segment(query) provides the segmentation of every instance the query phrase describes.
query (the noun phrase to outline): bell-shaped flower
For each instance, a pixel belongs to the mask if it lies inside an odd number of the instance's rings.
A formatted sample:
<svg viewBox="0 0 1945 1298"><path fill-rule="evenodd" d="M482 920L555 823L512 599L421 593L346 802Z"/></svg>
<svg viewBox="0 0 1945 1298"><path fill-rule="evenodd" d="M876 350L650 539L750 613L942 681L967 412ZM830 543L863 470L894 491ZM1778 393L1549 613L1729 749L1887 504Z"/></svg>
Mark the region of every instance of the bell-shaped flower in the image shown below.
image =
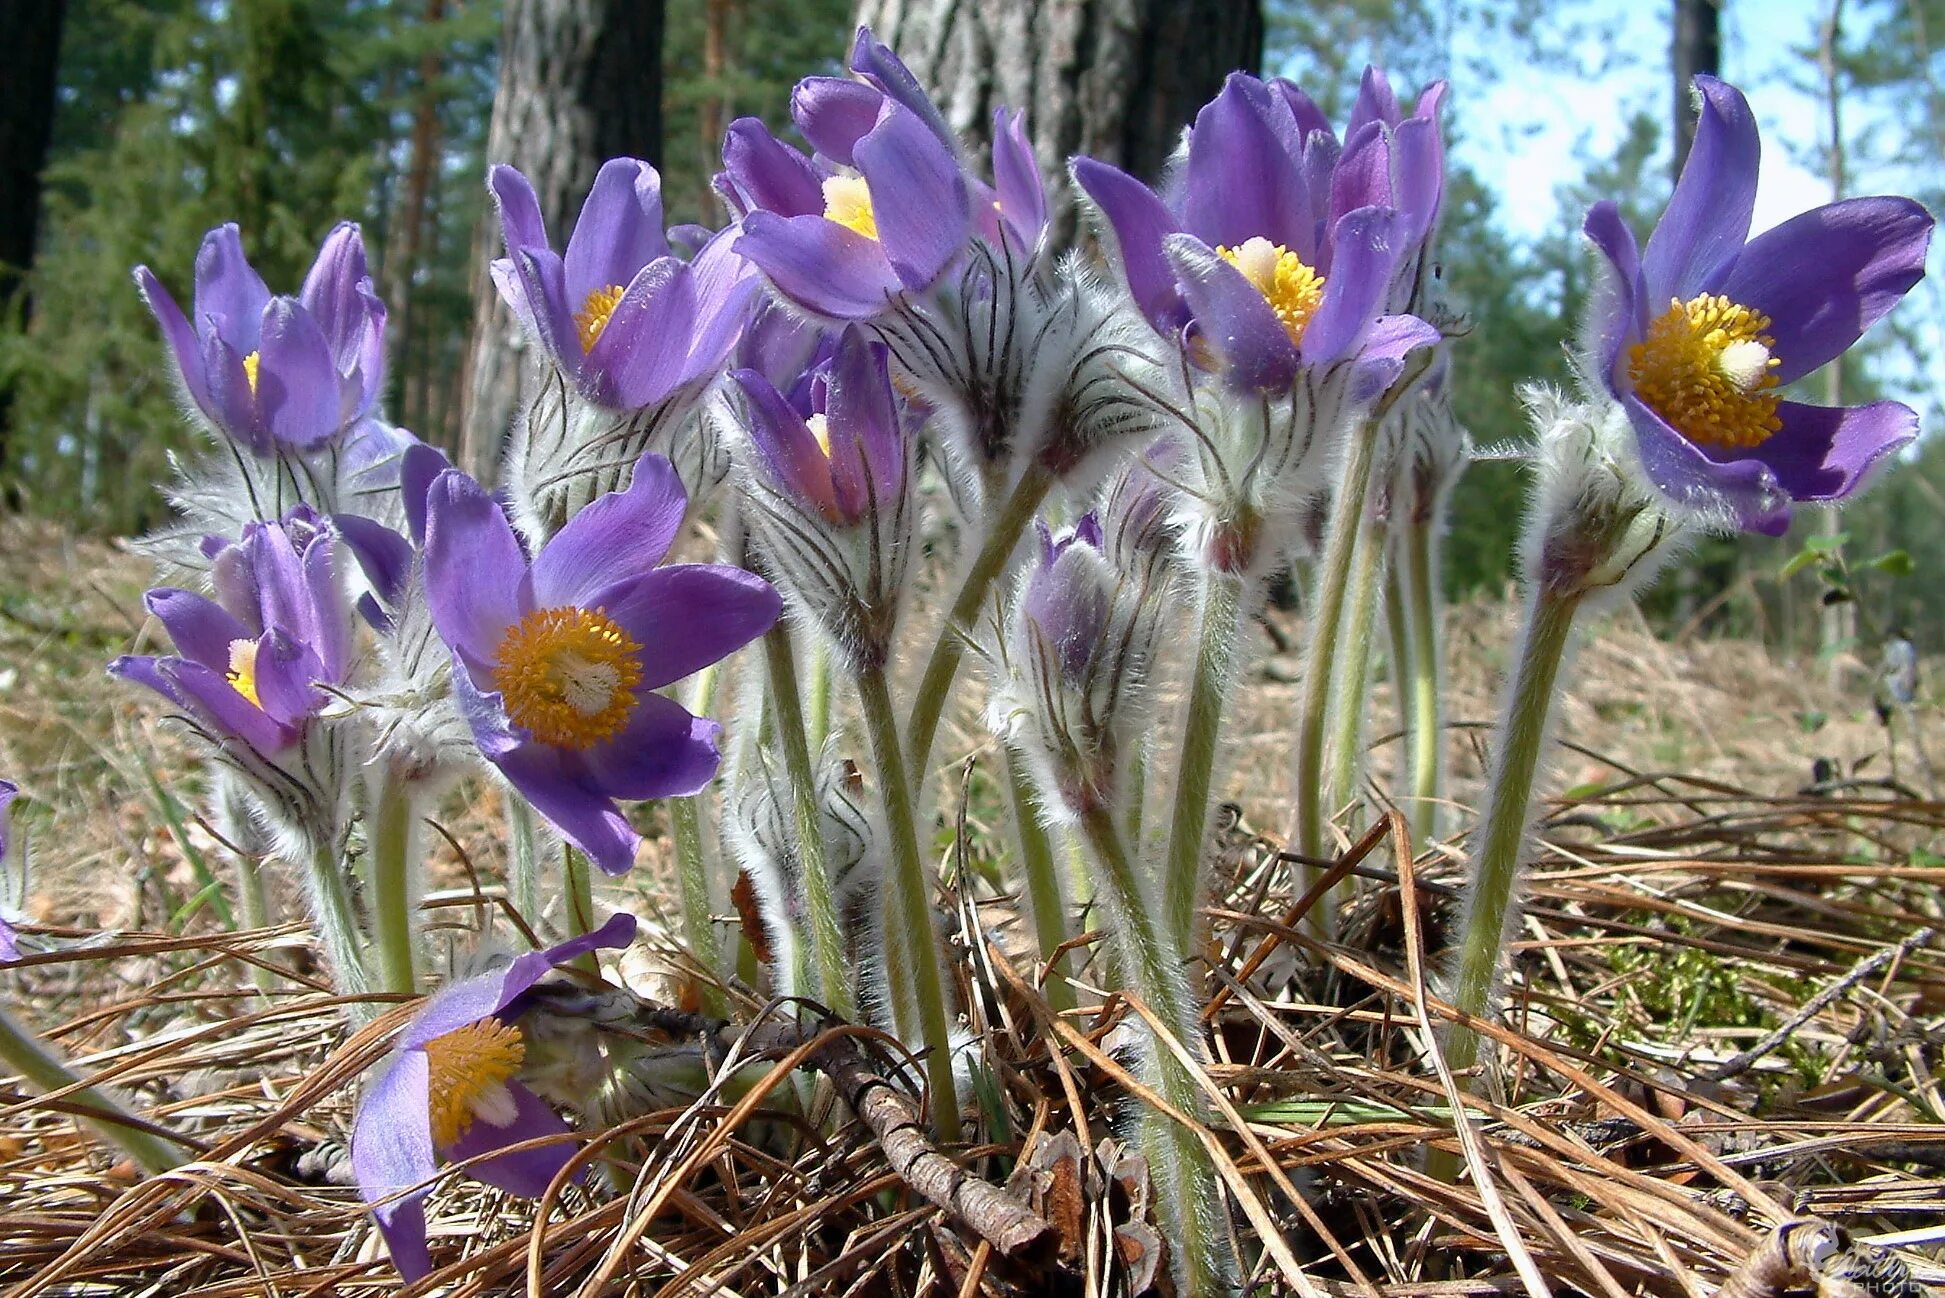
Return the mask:
<svg viewBox="0 0 1945 1298"><path fill-rule="evenodd" d="M835 320L870 320L888 311L902 295L927 293L957 263L974 233L974 189L986 189L968 176L955 136L904 64L866 29L859 30L850 65L858 80L815 76L800 83L792 97L791 117L817 154L811 158L774 136L755 118L740 119L727 130L720 187L741 219L737 251L757 264L782 296L815 314ZM1031 226L1031 198L1009 173L996 202L1012 201L1019 210L1004 214L1011 225Z"/></svg>
<svg viewBox="0 0 1945 1298"><path fill-rule="evenodd" d="M559 1140L527 1150L513 1147L570 1133L570 1125L519 1080L528 1046L517 1020L530 991L557 966L599 948L624 948L634 940L636 920L618 913L597 930L542 951L525 954L490 972L455 981L428 998L398 1038L396 1049L361 1100L349 1148L360 1194L371 1208L396 1268L408 1283L431 1271L423 1199L441 1158L469 1162L468 1175L513 1194L538 1197L564 1168L574 1152L571 1143Z"/></svg>
<svg viewBox="0 0 1945 1298"><path fill-rule="evenodd" d="M723 565L657 565L677 535L686 506L685 492L667 459L648 454L636 466L628 490L601 496L575 516L528 561L502 508L476 481L453 469L441 474L427 492L424 579L434 624L453 654L453 689L482 753L559 830L611 874L629 869L639 839L615 801L693 795L706 785L718 767L717 727L655 691L719 660L770 629L781 608L775 589L752 573Z"/></svg>
<svg viewBox="0 0 1945 1298"><path fill-rule="evenodd" d="M905 585L912 531L911 447L889 371L887 348L853 326L844 331L831 358L789 397L753 369L731 375L740 391L746 488L754 534L776 579L799 609L856 662L884 662Z"/></svg>
<svg viewBox="0 0 1945 1298"><path fill-rule="evenodd" d="M1841 500L1857 490L1873 467L1917 436L1916 412L1892 400L1836 409L1783 399L1780 389L1839 357L1921 279L1934 221L1921 205L1901 196L1847 199L1811 210L1749 240L1761 148L1757 127L1743 94L1713 77L1697 76L1700 112L1693 146L1666 210L1643 252L1612 201L1593 206L1584 227L1611 269L1608 293L1591 314L1588 367L1627 412L1641 469L1664 498L1708 521L1779 535L1787 528L1793 502Z"/></svg>
<svg viewBox="0 0 1945 1298"><path fill-rule="evenodd" d="M352 614L345 590L338 528L303 506L279 522L247 525L239 542L216 541L209 549L215 600L189 590L161 588L148 592L145 604L169 631L177 656L122 656L109 665L110 673L150 687L182 709L194 727L221 747L238 746L269 759L295 747L329 697L321 687L343 683L352 661Z"/></svg>
<svg viewBox="0 0 1945 1298"><path fill-rule="evenodd" d="M1101 211L1116 263L1136 305L1163 336L1181 338L1193 358L1221 372L1232 386L1249 391L1286 391L1301 371L1352 361L1365 391L1380 392L1402 372L1405 354L1436 339L1436 330L1412 316L1389 314L1399 269L1417 254L1411 235L1430 215L1398 206L1420 190L1428 174L1420 164L1393 167L1393 137L1381 122L1361 131L1356 152L1343 151L1314 105L1291 84L1234 73L1193 124L1179 186L1171 202L1112 166L1085 157L1074 160L1074 178ZM1356 166L1339 181L1339 167L1348 158Z"/></svg>
<svg viewBox="0 0 1945 1298"><path fill-rule="evenodd" d="M167 340L188 398L218 430L260 456L273 456L281 449L314 450L359 422L371 410L383 385L386 312L373 287L358 226L342 222L328 234L296 297L273 296L244 255L237 225L227 224L207 233L196 260L193 317L188 319L146 265L135 268L136 284Z"/></svg>
<svg viewBox="0 0 1945 1298"><path fill-rule="evenodd" d="M492 263L491 274L501 295L528 333L540 343L568 383L586 400L608 411L631 412L654 406L714 374L738 339L756 289L756 280L730 248L733 236L727 232L708 241L689 263L672 254L663 228L659 175L649 163L620 157L602 165L567 243L564 257L553 252L535 192L523 174L505 164L492 167L488 182L498 208L507 256Z"/></svg>

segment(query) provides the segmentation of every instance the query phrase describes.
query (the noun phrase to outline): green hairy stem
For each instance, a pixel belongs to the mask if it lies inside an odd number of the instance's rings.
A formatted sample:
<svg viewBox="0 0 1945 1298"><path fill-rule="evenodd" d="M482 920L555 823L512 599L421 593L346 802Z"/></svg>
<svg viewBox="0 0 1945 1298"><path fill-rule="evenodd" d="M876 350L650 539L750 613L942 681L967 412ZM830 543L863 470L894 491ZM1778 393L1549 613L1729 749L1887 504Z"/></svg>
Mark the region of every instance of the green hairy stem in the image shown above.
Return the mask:
<svg viewBox="0 0 1945 1298"><path fill-rule="evenodd" d="M712 920L713 912L700 795L671 799L671 826L676 856L678 892L683 940L691 953L710 973L721 974L723 952ZM705 715L712 707L718 672L713 665L700 671L692 681L687 703L692 714ZM704 1012L718 1017L726 1007L719 989L704 979L699 989Z"/></svg>
<svg viewBox="0 0 1945 1298"><path fill-rule="evenodd" d="M958 1142L961 1129L942 973L943 954L934 927L913 809L913 788L908 779L895 714L883 668L867 667L859 675L860 701L877 769L877 782L891 844L891 869L883 890L887 969L895 1003L905 994L916 998L936 1129L943 1142Z"/></svg>
<svg viewBox="0 0 1945 1298"><path fill-rule="evenodd" d="M1364 758L1364 724L1368 706L1375 615L1386 572L1386 544L1384 528L1367 515L1358 533L1344 613L1345 621L1337 648L1343 667L1336 675L1328 709L1327 740L1329 775L1323 805L1327 812L1346 805L1357 796ZM1331 901L1334 909L1352 889L1348 877L1335 888Z"/></svg>
<svg viewBox="0 0 1945 1298"><path fill-rule="evenodd" d="M1486 811L1472 838L1475 846L1467 873L1468 891L1452 993L1454 1007L1474 1018L1484 1018L1493 1004L1504 947L1517 913L1516 895L1520 879L1520 858L1530 818L1534 781L1545 739L1558 676L1569 646L1583 596L1548 592L1543 586L1529 596L1510 695L1495 737ZM1478 1062L1479 1036L1468 1026L1453 1024L1444 1051L1455 1072Z"/></svg>
<svg viewBox="0 0 1945 1298"><path fill-rule="evenodd" d="M1202 895L1201 869L1209 823L1210 803L1224 709L1232 679L1242 630L1244 582L1232 574L1210 572L1204 584L1198 652L1190 688L1179 760L1171 825L1164 867L1164 917L1168 932L1184 951L1194 950L1197 911Z"/></svg>
<svg viewBox="0 0 1945 1298"><path fill-rule="evenodd" d="M1414 836L1419 843L1431 842L1439 832L1442 762L1443 728L1441 710L1442 602L1438 576L1433 561L1434 523L1411 524L1405 535L1410 644L1413 655L1410 688L1412 718L1411 788Z"/></svg>
<svg viewBox="0 0 1945 1298"><path fill-rule="evenodd" d="M564 886L568 910L566 929L569 936L577 936L591 932L595 926L592 879L588 857L569 844L562 843ZM599 977L599 967L595 955L589 951L570 962L574 969Z"/></svg>
<svg viewBox="0 0 1945 1298"><path fill-rule="evenodd" d="M811 963L815 973L818 998L842 1018L854 1016L850 967L825 851L822 808L818 798L816 772L805 727L794 652L788 627L781 620L764 638L771 697L792 791L792 809L809 931Z"/></svg>
<svg viewBox="0 0 1945 1298"><path fill-rule="evenodd" d="M355 912L346 865L342 852L332 843L324 841L307 852L306 869L314 928L323 946L335 990L345 997L364 997L371 991L370 979L364 961L365 940ZM357 1020L370 1018L370 1005L348 1011Z"/></svg>
<svg viewBox="0 0 1945 1298"><path fill-rule="evenodd" d="M1019 757L1009 751L1006 757L1010 796L1031 911L1041 962L1049 961L1068 938L1066 912L1051 837L1036 813L1031 785ZM1068 957L1063 953L1047 970L1045 989L1046 1000L1057 1013L1075 1008L1075 992L1064 976Z"/></svg>
<svg viewBox="0 0 1945 1298"><path fill-rule="evenodd" d="M48 1045L0 1004L0 1061L41 1092L65 1092L63 1102L92 1112L80 1120L97 1135L120 1149L147 1173L158 1174L179 1166L185 1159L177 1149L140 1125L138 1120L101 1089L74 1073Z"/></svg>
<svg viewBox="0 0 1945 1298"><path fill-rule="evenodd" d="M414 882L418 874L415 850L417 813L405 782L384 774L372 780L366 832L370 874L372 920L377 956L379 989L389 992L411 994L417 992L417 914L419 899Z"/></svg>
<svg viewBox="0 0 1945 1298"><path fill-rule="evenodd" d="M510 901L522 920L531 925L537 921L540 908L538 875L539 867L538 835L531 808L519 794L509 791L505 800L509 834L509 883Z"/></svg>

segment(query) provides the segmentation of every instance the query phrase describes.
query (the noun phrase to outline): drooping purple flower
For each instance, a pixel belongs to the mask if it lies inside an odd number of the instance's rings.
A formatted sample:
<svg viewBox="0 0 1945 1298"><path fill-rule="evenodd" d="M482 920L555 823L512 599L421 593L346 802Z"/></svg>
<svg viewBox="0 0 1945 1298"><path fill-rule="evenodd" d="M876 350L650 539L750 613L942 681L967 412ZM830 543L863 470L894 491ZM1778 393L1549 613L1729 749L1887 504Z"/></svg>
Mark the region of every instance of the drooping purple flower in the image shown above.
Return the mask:
<svg viewBox="0 0 1945 1298"><path fill-rule="evenodd" d="M631 412L654 405L715 372L739 336L758 285L746 266L731 252L729 232L710 239L689 263L672 254L664 232L658 172L646 162L620 157L602 166L568 241L564 257L553 252L532 184L512 166L495 165L488 180L499 211L507 256L492 263L491 273L503 300L584 398L608 410Z"/></svg>
<svg viewBox="0 0 1945 1298"><path fill-rule="evenodd" d="M727 131L720 188L742 220L737 250L760 267L780 294L819 316L861 321L881 315L903 294L924 294L943 279L977 231L1031 245L1045 225L1045 196L1028 150L1023 167L1024 124L1000 118L996 189L968 175L956 139L938 110L895 54L861 27L850 62L857 79L809 77L792 94L791 117L817 153L809 157L774 136L756 118L739 119Z"/></svg>
<svg viewBox="0 0 1945 1298"><path fill-rule="evenodd" d="M10 781L0 779L0 868L4 868L9 854L11 835L11 805L18 794L18 786ZM9 963L17 959L19 955L16 943L16 932L5 911L0 911L0 964Z"/></svg>
<svg viewBox="0 0 1945 1298"><path fill-rule="evenodd" d="M1695 142L1667 207L1643 253L1612 201L1594 205L1584 229L1611 267L1611 290L1592 315L1592 365L1628 415L1642 467L1653 486L1680 506L1774 535L1787 529L1793 502L1839 500L1856 491L1873 467L1916 437L1917 415L1892 400L1836 409L1781 399L1778 389L1838 358L1921 279L1934 220L1919 204L1901 197L1856 198L1817 207L1749 241L1761 142L1745 96L1719 79L1697 76L1700 109Z"/></svg>
<svg viewBox="0 0 1945 1298"><path fill-rule="evenodd" d="M188 397L217 428L258 455L273 456L280 447L311 451L353 426L372 409L383 383L386 310L374 291L358 226L342 222L328 234L296 297L273 296L243 254L238 226L229 223L207 233L196 261L193 319L186 317L149 267L139 265L134 273L138 288L163 330Z"/></svg>
<svg viewBox="0 0 1945 1298"><path fill-rule="evenodd" d="M122 656L109 665L110 673L146 686L178 705L201 730L220 742L236 742L267 758L294 747L328 696L319 686L343 683L351 663L351 613L342 579L339 530L304 506L278 522L247 524L240 541L216 540L208 549L215 600L183 589L157 588L144 597L148 608L171 634L177 656Z"/></svg>
<svg viewBox="0 0 1945 1298"><path fill-rule="evenodd" d="M476 481L453 469L439 475L427 493L424 577L434 624L453 654L455 694L482 753L558 829L611 874L629 869L639 839L615 801L690 795L705 787L717 768L716 726L654 691L723 658L771 628L781 605L774 588L751 573L723 565L657 565L677 535L687 496L668 459L650 454L638 461L628 490L602 496L577 514L529 563L500 505Z"/></svg>
<svg viewBox="0 0 1945 1298"><path fill-rule="evenodd" d="M748 403L746 425L769 484L837 527L856 527L880 508L894 508L904 495L908 456L885 348L854 327L845 330L829 363L813 374L793 402L760 373L746 369L731 373Z"/></svg>
<svg viewBox="0 0 1945 1298"><path fill-rule="evenodd" d="M541 1195L572 1157L572 1145L559 1141L538 1148L499 1153L519 1144L570 1133L570 1125L518 1080L527 1047L517 1021L525 995L554 968L598 948L624 948L634 940L636 920L619 913L594 932L518 958L491 972L453 982L429 998L398 1038L396 1050L364 1096L354 1124L350 1153L361 1196L371 1208L397 1270L408 1283L431 1271L423 1199L441 1157L455 1161L479 1158L467 1168L469 1175L516 1195Z"/></svg>
<svg viewBox="0 0 1945 1298"><path fill-rule="evenodd" d="M1435 211L1440 167L1422 146L1426 132L1436 144L1436 124L1410 130L1410 157L1396 130L1380 120L1361 125L1352 149L1341 148L1312 103L1290 84L1234 73L1215 100L1202 108L1190 133L1186 166L1170 202L1113 166L1086 157L1074 160L1074 177L1100 210L1124 281L1141 311L1164 336L1179 336L1239 388L1256 391L1285 390L1301 369L1351 361L1366 373L1360 387L1379 392L1402 372L1406 352L1433 341L1437 332L1413 316L1392 314L1400 268L1414 259Z"/></svg>

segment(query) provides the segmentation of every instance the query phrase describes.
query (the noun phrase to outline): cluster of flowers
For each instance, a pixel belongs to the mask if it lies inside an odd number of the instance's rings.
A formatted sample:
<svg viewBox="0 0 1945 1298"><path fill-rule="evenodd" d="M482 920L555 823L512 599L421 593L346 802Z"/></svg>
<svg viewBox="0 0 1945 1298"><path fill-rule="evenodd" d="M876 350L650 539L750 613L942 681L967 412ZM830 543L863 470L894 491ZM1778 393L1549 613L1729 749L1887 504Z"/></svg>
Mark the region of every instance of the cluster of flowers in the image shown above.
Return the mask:
<svg viewBox="0 0 1945 1298"><path fill-rule="evenodd" d="M982 663L1015 797L1019 866L1045 956L1073 935L1055 838L1073 841L1107 917L1116 977L1194 1051L1200 1006L1188 981L1227 701L1272 575L1308 563L1311 698L1296 746L1300 837L1320 847L1321 737L1361 718L1369 611L1390 566L1395 671L1425 688L1410 795L1437 806L1436 534L1468 448L1453 410L1434 247L1445 176L1436 84L1408 110L1372 70L1342 135L1295 85L1235 73L1197 117L1161 190L1086 157L1070 170L1098 217L1100 264L1049 247L1047 194L1021 114L997 115L990 184L892 51L860 31L848 77L804 80L789 106L807 155L750 118L729 126L717 188L733 219L723 231L664 230L656 172L634 159L603 166L561 255L525 178L501 166L489 178L506 240L492 280L543 356L494 491L380 416L385 323L355 226L333 230L297 297L273 296L247 264L234 226L211 232L198 258L191 318L145 268L136 276L174 355L187 405L217 436L176 491L183 524L152 543L182 581L148 597L176 653L118 659L114 673L156 691L209 747L237 833L302 866L341 988L419 991L417 823L456 777L492 770L577 853L615 874L631 868L640 839L622 803L699 794L719 773L719 727L665 691L697 676L691 704L713 696L712 666L755 640L722 827L760 904L774 989L877 1018L924 1054L938 1132L956 1137L963 1068L921 840L936 734L968 658ZM1536 487L1522 563L1535 602L1524 647L1477 859L1459 989L1480 1012L1491 996L1550 689L1576 615L1639 585L1698 528L1782 529L1793 502L1841 499L1916 431L1911 410L1891 402L1838 411L1782 400L1778 388L1842 353L1919 279L1932 221L1908 199L1863 199L1821 208L1746 244L1755 188L1757 131L1740 93L1699 77L1701 118L1691 159L1644 254L1609 203L1586 226L1610 273L1588 324L1581 394L1536 399ZM445 987L424 1004L362 1102L352 1160L401 1273L429 1271L422 1200L441 1155L516 1193L537 1194L569 1166L563 1108L586 1098L586 1071L628 1065L538 1020L569 1001L536 997L554 966L633 937L626 917ZM1208 1153L1177 1124L1151 1113L1139 1122L1182 1293L1225 1293L1235 1277ZM911 638L925 540L953 535L962 553L925 648ZM1203 1107L1194 1077L1151 1033L1134 1047L1146 1081L1184 1112ZM722 563L666 564L690 505L718 502ZM1181 624L1195 627L1179 733L1156 723ZM708 882L699 856L683 862L681 906L715 964ZM869 756L869 795L842 765L853 716ZM576 1086L555 1086L560 1039L574 1040ZM1172 814L1143 821L1149 787L1172 789ZM915 649L923 672L900 686L890 669Z"/></svg>

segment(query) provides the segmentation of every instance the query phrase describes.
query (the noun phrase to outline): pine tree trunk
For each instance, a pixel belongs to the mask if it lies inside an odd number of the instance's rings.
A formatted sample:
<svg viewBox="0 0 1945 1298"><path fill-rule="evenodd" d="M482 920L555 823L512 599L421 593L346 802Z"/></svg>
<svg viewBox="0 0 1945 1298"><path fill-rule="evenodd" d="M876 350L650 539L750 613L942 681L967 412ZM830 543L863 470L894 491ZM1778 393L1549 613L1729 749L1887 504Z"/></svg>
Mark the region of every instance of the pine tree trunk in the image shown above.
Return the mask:
<svg viewBox="0 0 1945 1298"><path fill-rule="evenodd" d="M1263 56L1264 24L1261 0L859 0L857 19L895 49L938 100L951 124L983 150L989 145L995 107L1026 108L1042 171L1053 188L1053 235L1060 244L1072 243L1078 229L1076 205L1066 174L1067 158L1084 152L1149 180L1156 179L1197 109L1217 92L1229 71L1258 69Z"/></svg>
<svg viewBox="0 0 1945 1298"><path fill-rule="evenodd" d="M17 313L24 318L30 309L24 279L33 261L39 225L42 171L46 163L55 107L56 74L66 7L65 0L19 0L6 6L5 39L0 42L0 319ZM0 379L0 471L8 462L12 386Z"/></svg>
<svg viewBox="0 0 1945 1298"><path fill-rule="evenodd" d="M558 247L602 161L622 155L659 162L661 151L661 57L664 11L663 0L506 0L500 72L489 128L487 160L516 166L532 183ZM490 209L476 244L475 317L466 370L461 464L486 481L495 473L528 362L520 329L499 299L488 274L488 261L503 254L497 221Z"/></svg>
<svg viewBox="0 0 1945 1298"><path fill-rule="evenodd" d="M1674 0L1671 62L1673 77L1673 176L1678 178L1692 145L1696 123L1692 81L1696 74L1718 75L1720 68L1720 0Z"/></svg>
<svg viewBox="0 0 1945 1298"><path fill-rule="evenodd" d="M409 356L415 315L413 287L420 259L431 181L438 157L438 82L442 71L439 48L428 44L419 61L417 93L402 207L383 259L383 297L389 307L388 362L399 399L396 407L407 425L428 436L423 407L413 407L411 376L401 373L401 360ZM426 0L423 21L425 28L435 28L445 17L445 0Z"/></svg>

